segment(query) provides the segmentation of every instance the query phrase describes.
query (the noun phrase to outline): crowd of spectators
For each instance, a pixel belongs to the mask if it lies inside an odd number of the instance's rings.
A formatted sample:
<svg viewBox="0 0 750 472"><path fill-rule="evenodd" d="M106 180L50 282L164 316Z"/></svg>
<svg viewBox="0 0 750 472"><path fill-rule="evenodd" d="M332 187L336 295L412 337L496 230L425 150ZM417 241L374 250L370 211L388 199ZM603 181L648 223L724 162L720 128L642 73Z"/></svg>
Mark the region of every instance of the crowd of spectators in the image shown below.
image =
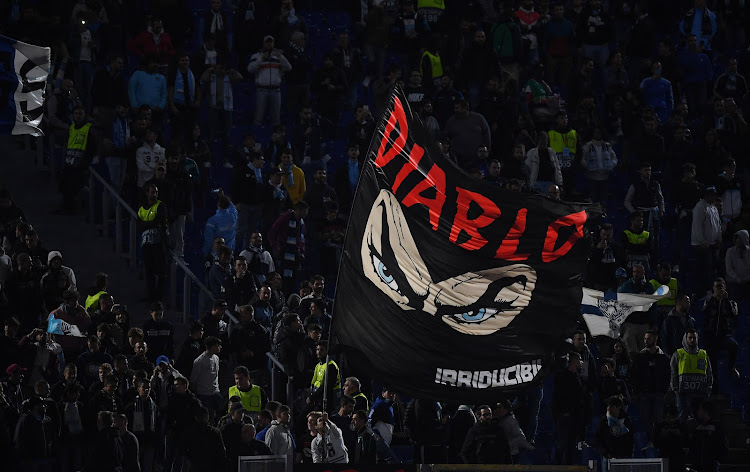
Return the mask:
<svg viewBox="0 0 750 472"><path fill-rule="evenodd" d="M651 293L664 284L671 290L651 311L629 315L616 342L573 334L570 352L561 353L554 387L555 462L574 463L587 438L603 457L633 457L633 432L646 432L651 446L679 465L683 446L692 445L689 461L702 470L714 470L727 448L708 399L719 387L719 351L726 351L728 379L739 380L735 332L750 280L747 198L748 169L742 154L750 129L744 118L750 104L745 76L750 65L747 12L742 2L696 0L647 2L639 0L505 1L398 0L295 2L291 0L183 2L169 0L49 2L4 2L3 28L11 37L53 48L45 127L62 149L59 213L76 213L89 165L99 165L115 189L138 210L141 253L152 317L143 327L130 327L125 306L113 304L105 273L97 278L82 308L74 274L57 251L47 251L8 193L0 193L4 237L0 263L5 331L3 341L3 429L28 467L78 470L83 446L93 442L95 470L104 470L120 448L124 470L157 466L170 471L184 458L198 468L252 453L295 454L297 461L366 462L398 460L395 445L413 443L420 459L477 462L521 461L535 446L541 387L491 406L448 405L418 400L400 402L392 385L373 395L370 380L325 362L335 277L348 214L379 111L395 83L402 83L409 102L443 152L468 174L514 191L543 193L551 198L599 203L604 209L582 284L606 292ZM196 235L208 286L217 301L177 348L163 313L167 254L185 255ZM299 398L268 399L260 386L268 383L267 351L273 352L299 389ZM83 336L45 334L49 315L79 328ZM344 12L342 24L307 24L319 10ZM195 235L185 234L206 203L217 206ZM235 391L219 390L219 369L234 371ZM702 306L702 330L691 314L694 305ZM626 412L637 403L640 421L634 424ZM227 309L240 320L229 334ZM594 432L591 417L601 417Z"/></svg>

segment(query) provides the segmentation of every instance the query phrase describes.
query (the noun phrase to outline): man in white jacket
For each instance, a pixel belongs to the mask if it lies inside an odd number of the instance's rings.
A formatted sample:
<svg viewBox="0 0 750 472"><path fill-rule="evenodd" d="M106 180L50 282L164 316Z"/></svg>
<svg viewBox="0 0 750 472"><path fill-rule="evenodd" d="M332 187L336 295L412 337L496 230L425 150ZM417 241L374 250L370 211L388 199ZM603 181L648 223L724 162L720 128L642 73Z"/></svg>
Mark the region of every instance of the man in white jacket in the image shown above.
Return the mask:
<svg viewBox="0 0 750 472"><path fill-rule="evenodd" d="M348 452L343 440L342 432L338 426L330 421L327 413L323 412L322 416L317 421L318 436L313 439L311 446L313 459L313 463L349 463Z"/></svg>
<svg viewBox="0 0 750 472"><path fill-rule="evenodd" d="M729 293L731 298L739 300L746 298L748 292L747 289L750 284L750 233L746 230L738 230L734 236L734 246L728 249L725 256L726 274L726 279Z"/></svg>
<svg viewBox="0 0 750 472"><path fill-rule="evenodd" d="M280 50L275 49L273 36L268 35L264 37L262 50L252 55L247 68L248 72L254 75L256 90L256 104L254 124L260 126L264 125L263 120L267 109L271 117L270 125L280 125L281 94L280 89L283 77L283 73L291 70L292 66Z"/></svg>
<svg viewBox="0 0 750 472"><path fill-rule="evenodd" d="M153 178L156 170L160 165L166 167L165 151L163 147L156 143L156 139L157 135L156 131L152 129L148 129L145 133L143 145L136 150L136 161L138 172L137 186L141 189L145 182Z"/></svg>
<svg viewBox="0 0 750 472"><path fill-rule="evenodd" d="M718 257L722 234L721 219L718 211L714 203L717 197L716 187L708 187L703 197L695 206L692 211L693 215L691 235L691 245L696 258L696 293L701 297L711 289L713 278L716 272Z"/></svg>
<svg viewBox="0 0 750 472"><path fill-rule="evenodd" d="M277 419L272 421L270 427L265 436L265 443L271 450L273 455L285 455L292 456L294 453L294 441L289 429L290 411L289 407L285 405L281 405L278 410L277 415Z"/></svg>

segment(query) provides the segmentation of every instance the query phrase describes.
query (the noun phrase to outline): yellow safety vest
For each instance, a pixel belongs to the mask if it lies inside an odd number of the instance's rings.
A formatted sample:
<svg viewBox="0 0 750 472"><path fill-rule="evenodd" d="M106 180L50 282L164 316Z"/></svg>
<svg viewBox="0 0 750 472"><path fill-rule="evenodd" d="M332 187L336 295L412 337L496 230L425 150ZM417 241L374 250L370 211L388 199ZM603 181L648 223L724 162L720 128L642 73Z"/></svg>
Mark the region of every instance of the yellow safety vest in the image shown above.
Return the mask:
<svg viewBox="0 0 750 472"><path fill-rule="evenodd" d="M425 56L429 57L431 69L431 74L433 81L442 77L443 75L442 61L439 55L434 55L428 51L424 51L420 59L420 68ZM421 72L424 77L424 70L421 70Z"/></svg>
<svg viewBox="0 0 750 472"><path fill-rule="evenodd" d="M335 368L336 366L337 374L336 383L334 387L337 390L341 388L340 381L340 372L336 363L332 359L326 364L318 363L315 368L313 377L312 382L312 386L315 389L319 389L323 384L327 364L332 364Z"/></svg>
<svg viewBox="0 0 750 472"><path fill-rule="evenodd" d="M138 209L138 215L140 220L146 222L153 221L156 217L158 207L162 201L158 200L151 207L147 209L143 206Z"/></svg>
<svg viewBox="0 0 750 472"><path fill-rule="evenodd" d="M241 391L236 385L229 388L229 398L235 396L239 396L243 406L246 411L259 413L262 408L262 401L261 390L259 386L253 384L249 391Z"/></svg>
<svg viewBox="0 0 750 472"><path fill-rule="evenodd" d="M563 134L555 130L551 130L548 132L549 140L549 146L556 154L561 167L563 169L572 167L575 160L577 144L577 132L572 129Z"/></svg>
<svg viewBox="0 0 750 472"><path fill-rule="evenodd" d="M441 10L445 10L445 4L444 0L418 0L417 4L417 8L436 8Z"/></svg>
<svg viewBox="0 0 750 472"><path fill-rule="evenodd" d="M358 397L362 397L364 399L366 406L365 411L369 411L369 401L365 395L361 392L360 392L352 397L356 400Z"/></svg>
<svg viewBox="0 0 750 472"><path fill-rule="evenodd" d="M65 154L65 163L70 166L79 166L86 151L91 124L87 123L76 129L74 124L70 124L67 146Z"/></svg>
<svg viewBox="0 0 750 472"><path fill-rule="evenodd" d="M85 308L88 312L90 308L98 303L101 296L107 293L106 291L100 291L96 293L97 294L87 296L85 303Z"/></svg>
<svg viewBox="0 0 750 472"><path fill-rule="evenodd" d="M651 279L650 283L655 291L656 290L663 285L665 285L670 289L668 296L663 298L657 302L657 306L676 306L676 301L677 295L679 288L678 282L675 278L671 278L667 284L662 284L655 279Z"/></svg>
<svg viewBox="0 0 750 472"><path fill-rule="evenodd" d="M630 230L625 230L624 232L629 243L635 245L646 245L648 241L650 234L649 232L644 230L639 234L632 233Z"/></svg>
<svg viewBox="0 0 750 472"><path fill-rule="evenodd" d="M708 358L706 351L701 348L697 354L688 353L684 348L677 349L679 391L687 393L707 393L708 387L708 378L707 374Z"/></svg>

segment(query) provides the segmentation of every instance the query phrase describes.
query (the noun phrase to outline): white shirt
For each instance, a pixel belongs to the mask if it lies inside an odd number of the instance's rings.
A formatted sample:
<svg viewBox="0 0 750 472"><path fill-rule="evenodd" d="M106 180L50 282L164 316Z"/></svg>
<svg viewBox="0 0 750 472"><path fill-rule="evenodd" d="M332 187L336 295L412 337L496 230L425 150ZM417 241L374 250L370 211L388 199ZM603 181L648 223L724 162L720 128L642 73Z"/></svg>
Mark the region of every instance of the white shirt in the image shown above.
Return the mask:
<svg viewBox="0 0 750 472"><path fill-rule="evenodd" d="M92 39L90 30L87 29L80 33L81 42L80 57L79 56L80 61L92 62L92 50L89 43Z"/></svg>
<svg viewBox="0 0 750 472"><path fill-rule="evenodd" d="M194 360L190 381L191 389L195 394L207 396L220 392L218 383L219 367L219 360L217 355L208 355L205 351Z"/></svg>
<svg viewBox="0 0 750 472"><path fill-rule="evenodd" d="M314 463L349 463L348 451L344 443L342 433L338 426L327 420L328 431L324 435L318 434L313 440L311 445L313 460Z"/></svg>
<svg viewBox="0 0 750 472"><path fill-rule="evenodd" d="M154 177L155 171L159 164L166 165L165 152L164 148L155 143L153 148L146 143L144 144L136 150L136 160L138 172L138 177L137 184L139 188L143 187L144 183Z"/></svg>

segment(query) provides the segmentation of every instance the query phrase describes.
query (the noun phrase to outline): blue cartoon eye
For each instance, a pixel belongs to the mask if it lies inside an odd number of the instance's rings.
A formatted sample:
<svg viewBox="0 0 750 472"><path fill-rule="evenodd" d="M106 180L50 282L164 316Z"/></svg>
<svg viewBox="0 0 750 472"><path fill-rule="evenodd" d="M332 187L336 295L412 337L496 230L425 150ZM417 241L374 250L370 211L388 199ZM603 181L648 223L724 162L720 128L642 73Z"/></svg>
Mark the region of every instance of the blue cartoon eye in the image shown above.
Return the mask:
<svg viewBox="0 0 750 472"><path fill-rule="evenodd" d="M499 310L495 308L481 308L475 311L470 311L455 315L454 315L459 321L469 323L477 323L482 322L488 319L496 314Z"/></svg>
<svg viewBox="0 0 750 472"><path fill-rule="evenodd" d="M398 285L393 276L383 262L379 259L377 255L372 254L372 262L374 267L377 274L384 283L390 288L395 291L400 293Z"/></svg>

